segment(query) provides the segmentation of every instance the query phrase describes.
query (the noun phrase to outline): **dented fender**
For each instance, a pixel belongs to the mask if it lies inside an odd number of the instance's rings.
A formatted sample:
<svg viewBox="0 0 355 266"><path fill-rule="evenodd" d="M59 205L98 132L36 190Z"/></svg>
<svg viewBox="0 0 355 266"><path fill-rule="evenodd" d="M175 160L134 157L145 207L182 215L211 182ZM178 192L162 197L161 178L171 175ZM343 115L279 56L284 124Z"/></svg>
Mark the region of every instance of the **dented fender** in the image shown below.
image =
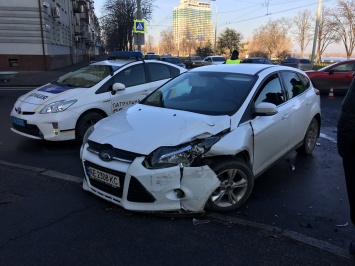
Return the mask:
<svg viewBox="0 0 355 266"><path fill-rule="evenodd" d="M185 167L183 171L183 176L181 180L181 188L185 193L186 196L181 200L181 204L184 209L195 212L202 211L208 199L214 190L220 186L220 182L216 175L209 166L203 166L201 167Z"/></svg>
<svg viewBox="0 0 355 266"><path fill-rule="evenodd" d="M213 170L209 166L191 167L184 167L181 176L180 167L178 166L160 169L148 169L143 166L143 157L139 158L136 158L129 168L126 177L133 176L155 197L156 202L144 206L138 203L132 203L123 199L122 204L125 208L146 211L178 211L182 209L192 212L200 212L204 210L205 205L211 194L220 184L220 182ZM183 197L179 198L175 192L176 189L181 189L184 193ZM127 192L125 189L123 197L127 197Z"/></svg>

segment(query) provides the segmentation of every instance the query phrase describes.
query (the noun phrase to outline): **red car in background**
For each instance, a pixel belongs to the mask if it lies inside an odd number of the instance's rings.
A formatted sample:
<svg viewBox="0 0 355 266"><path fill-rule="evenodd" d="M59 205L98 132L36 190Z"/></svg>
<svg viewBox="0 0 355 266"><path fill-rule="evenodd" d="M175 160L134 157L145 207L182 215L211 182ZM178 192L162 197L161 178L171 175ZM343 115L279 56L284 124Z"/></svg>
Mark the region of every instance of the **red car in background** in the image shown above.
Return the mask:
<svg viewBox="0 0 355 266"><path fill-rule="evenodd" d="M333 93L344 94L348 91L351 82L353 78L353 74L355 71L355 60L348 60L344 61L338 62L322 68L318 70L314 70L306 71L305 72L311 80L315 88L319 90L322 93L329 93L331 88L333 88Z"/></svg>

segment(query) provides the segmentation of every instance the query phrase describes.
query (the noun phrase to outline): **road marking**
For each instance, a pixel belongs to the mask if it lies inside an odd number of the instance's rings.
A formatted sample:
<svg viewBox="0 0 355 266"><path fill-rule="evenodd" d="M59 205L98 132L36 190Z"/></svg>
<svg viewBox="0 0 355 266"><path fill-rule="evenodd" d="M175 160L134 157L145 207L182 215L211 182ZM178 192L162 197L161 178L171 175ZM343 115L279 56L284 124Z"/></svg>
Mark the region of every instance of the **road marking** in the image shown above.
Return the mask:
<svg viewBox="0 0 355 266"><path fill-rule="evenodd" d="M62 173L55 171L49 170L42 168L35 167L19 164L12 163L0 160L0 165L4 165L18 168L28 170L33 171L41 175L52 177L59 179L65 180L77 183L82 183L83 179L83 178L78 177Z"/></svg>
<svg viewBox="0 0 355 266"><path fill-rule="evenodd" d="M13 88L9 87L4 87L6 88L0 88L0 91L16 91L29 90L29 91L34 89L38 87L22 87L24 88L20 87Z"/></svg>
<svg viewBox="0 0 355 266"><path fill-rule="evenodd" d="M334 138L322 133L320 133L320 137L328 140L334 143L337 143L337 140Z"/></svg>

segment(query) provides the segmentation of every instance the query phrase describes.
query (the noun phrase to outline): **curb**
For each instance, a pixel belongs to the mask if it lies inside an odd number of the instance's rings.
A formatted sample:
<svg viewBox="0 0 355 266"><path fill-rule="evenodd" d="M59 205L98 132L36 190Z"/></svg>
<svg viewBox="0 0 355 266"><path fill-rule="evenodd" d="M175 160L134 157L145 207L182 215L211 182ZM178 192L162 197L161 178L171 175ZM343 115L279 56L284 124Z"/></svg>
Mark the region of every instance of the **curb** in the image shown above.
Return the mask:
<svg viewBox="0 0 355 266"><path fill-rule="evenodd" d="M315 248L325 251L349 260L354 262L354 257L349 251L334 245L325 241L315 239L293 231L286 230L276 227L245 220L242 219L216 213L212 213L206 212L204 216L223 222L228 222L235 225L249 228L260 231L264 231L268 233L271 237L282 237L287 238L291 240L296 241ZM0 165L2 165L22 169L32 171L45 176L52 177L73 182L78 183L82 183L82 178L61 173L56 171L48 170L44 168L40 168L18 164L8 162L0 160Z"/></svg>

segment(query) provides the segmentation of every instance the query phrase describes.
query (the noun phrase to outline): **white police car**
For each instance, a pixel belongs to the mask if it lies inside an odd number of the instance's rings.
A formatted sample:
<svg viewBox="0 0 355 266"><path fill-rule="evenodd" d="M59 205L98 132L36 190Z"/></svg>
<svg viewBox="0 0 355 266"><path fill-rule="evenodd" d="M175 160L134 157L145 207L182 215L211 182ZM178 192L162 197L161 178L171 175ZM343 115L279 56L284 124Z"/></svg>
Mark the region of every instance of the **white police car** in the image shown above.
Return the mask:
<svg viewBox="0 0 355 266"><path fill-rule="evenodd" d="M166 212L191 213L202 212L207 207L214 211L233 211L245 203L252 191L255 179L284 155L295 149L300 153L311 154L319 137L321 120L320 97L304 72L298 69L281 66L260 64L242 64L228 65L207 66L191 70L166 83L136 105L102 120L88 130L85 136L80 153L85 174L83 188L128 210L151 212Z"/></svg>
<svg viewBox="0 0 355 266"><path fill-rule="evenodd" d="M187 70L165 62L153 60L142 60L143 56L141 52L126 52L116 51L109 54L109 60L98 62L69 73L52 82L34 90L20 97L16 102L11 112L12 131L19 134L30 138L57 141L76 139L81 141L87 129L101 119L137 103L152 91L160 86L170 79Z"/></svg>

